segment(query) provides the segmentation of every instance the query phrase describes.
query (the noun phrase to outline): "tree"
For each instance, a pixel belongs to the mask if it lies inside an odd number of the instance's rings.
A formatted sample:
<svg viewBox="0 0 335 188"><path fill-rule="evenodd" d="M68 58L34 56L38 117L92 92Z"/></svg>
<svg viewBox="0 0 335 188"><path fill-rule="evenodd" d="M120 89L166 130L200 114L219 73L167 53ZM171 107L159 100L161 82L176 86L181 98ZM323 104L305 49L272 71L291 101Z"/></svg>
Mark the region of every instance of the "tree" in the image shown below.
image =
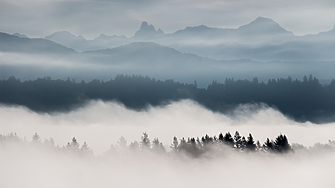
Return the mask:
<svg viewBox="0 0 335 188"><path fill-rule="evenodd" d="M32 138L32 142L35 143L42 141L40 140L40 136L35 132L35 133Z"/></svg>
<svg viewBox="0 0 335 188"><path fill-rule="evenodd" d="M79 153L79 144L76 139L74 136L71 142L71 144L69 141L66 147L67 151L72 154Z"/></svg>
<svg viewBox="0 0 335 188"><path fill-rule="evenodd" d="M234 147L234 140L230 133L231 132L227 132L224 136L223 138L223 142L227 145L233 147Z"/></svg>
<svg viewBox="0 0 335 188"><path fill-rule="evenodd" d="M256 147L256 143L255 145L254 140L250 132L248 138L247 136L246 146L246 150L251 151L255 151Z"/></svg>
<svg viewBox="0 0 335 188"><path fill-rule="evenodd" d="M131 151L135 152L139 150L140 146L139 148L139 143L136 141L133 142L132 141L129 147L130 151Z"/></svg>
<svg viewBox="0 0 335 188"><path fill-rule="evenodd" d="M172 150L173 151L175 152L178 151L178 144L179 146L178 139L177 140L176 136L174 136L173 141L170 147Z"/></svg>
<svg viewBox="0 0 335 188"><path fill-rule="evenodd" d="M282 153L286 153L290 151L292 151L292 149L288 142L288 140L286 136L281 134L275 139L274 143L274 147L276 151Z"/></svg>
<svg viewBox="0 0 335 188"><path fill-rule="evenodd" d="M264 150L269 152L273 152L275 150L274 145L272 140L271 142L269 138L267 138L267 139L263 145Z"/></svg>
<svg viewBox="0 0 335 188"><path fill-rule="evenodd" d="M246 140L244 136L243 136L241 140L241 145L240 149L243 150L246 148L247 141Z"/></svg>
<svg viewBox="0 0 335 188"><path fill-rule="evenodd" d="M127 141L122 135L117 142L117 144L116 148L119 154L121 155L125 155L128 151L127 145Z"/></svg>
<svg viewBox="0 0 335 188"><path fill-rule="evenodd" d="M153 141L153 146L152 150L158 153L165 153L165 148L162 143L157 139L159 138L155 138Z"/></svg>
<svg viewBox="0 0 335 188"><path fill-rule="evenodd" d="M235 148L239 149L241 147L242 143L241 137L238 131L236 131L234 136L234 140Z"/></svg>
<svg viewBox="0 0 335 188"><path fill-rule="evenodd" d="M117 142L117 143L120 149L121 148L123 149L127 147L127 141L122 135Z"/></svg>
<svg viewBox="0 0 335 188"><path fill-rule="evenodd" d="M85 143L81 146L80 150L80 154L85 157L93 154L93 152L88 146L86 142L83 142Z"/></svg>
<svg viewBox="0 0 335 188"><path fill-rule="evenodd" d="M145 132L144 132L141 138L141 142L140 142L142 150L143 149L150 149L151 143L150 145L150 140L147 133Z"/></svg>

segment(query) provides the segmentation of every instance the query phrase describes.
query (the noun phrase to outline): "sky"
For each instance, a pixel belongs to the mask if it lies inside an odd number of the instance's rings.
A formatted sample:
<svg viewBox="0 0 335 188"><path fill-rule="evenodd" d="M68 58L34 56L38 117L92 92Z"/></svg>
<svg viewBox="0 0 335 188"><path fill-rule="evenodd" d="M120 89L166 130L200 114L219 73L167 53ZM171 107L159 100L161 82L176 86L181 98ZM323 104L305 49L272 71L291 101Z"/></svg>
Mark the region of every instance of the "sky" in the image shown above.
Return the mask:
<svg viewBox="0 0 335 188"><path fill-rule="evenodd" d="M314 34L332 29L335 23L335 0L288 0L0 0L0 32L25 34L29 37L44 37L58 31L66 30L76 35L81 35L88 39L93 39L101 34L112 35L124 35L130 38L138 30L142 21L146 21L154 25L156 29L160 28L166 33L171 33L189 26L206 25L210 27L227 28L237 28L242 25L248 24L259 16L270 18L280 24L281 26L299 36L307 34Z"/></svg>

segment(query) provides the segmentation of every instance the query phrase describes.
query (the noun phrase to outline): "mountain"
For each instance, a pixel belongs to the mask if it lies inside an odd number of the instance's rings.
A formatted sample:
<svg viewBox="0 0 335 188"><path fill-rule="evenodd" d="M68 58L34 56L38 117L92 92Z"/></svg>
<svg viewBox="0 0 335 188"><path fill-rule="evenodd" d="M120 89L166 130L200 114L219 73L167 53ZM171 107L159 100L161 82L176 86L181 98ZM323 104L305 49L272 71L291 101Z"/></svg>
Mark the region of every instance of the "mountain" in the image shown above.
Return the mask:
<svg viewBox="0 0 335 188"><path fill-rule="evenodd" d="M89 44L85 38L79 35L80 36L76 36L67 31L57 31L59 32L52 33L52 34L45 37L44 39L46 39L57 43L62 45L79 51L83 50L87 49L86 48Z"/></svg>
<svg viewBox="0 0 335 188"><path fill-rule="evenodd" d="M29 38L25 35L22 35L18 33L15 33L11 35L16 36L22 38Z"/></svg>
<svg viewBox="0 0 335 188"><path fill-rule="evenodd" d="M23 38L5 33L0 33L0 51L4 52L8 52L29 53L37 53L41 54L45 53L50 54L72 54L76 53L76 51L51 41L45 39L39 38Z"/></svg>
<svg viewBox="0 0 335 188"><path fill-rule="evenodd" d="M81 40L85 40L85 38L79 35L80 36L76 36L67 31L60 31L56 32L52 34L45 37L45 39L52 40L50 41L57 40L58 42L62 41L65 42L76 40L80 41Z"/></svg>
<svg viewBox="0 0 335 188"><path fill-rule="evenodd" d="M104 34L102 34L100 35L93 40L99 41L103 41L114 40L125 40L128 38L124 36L125 35L119 36L115 35L111 36L108 36Z"/></svg>
<svg viewBox="0 0 335 188"><path fill-rule="evenodd" d="M166 35L161 29L156 30L154 26L145 21L141 23L139 30L135 33L133 37L128 38L124 36L110 36L103 34L92 40L87 40L81 36L77 36L65 31L54 33L44 38L81 52L86 51L93 51L102 49L113 48L134 42L153 42L165 46L173 48L184 53L190 53L209 58L219 60L251 59L259 61L316 60L322 60L331 61L335 60L335 55L333 52L335 49L335 29L315 35L307 35L302 37L296 36L290 31L286 30L273 20L269 18L259 17L247 24L234 29L222 28L213 28L203 25L188 27Z"/></svg>
<svg viewBox="0 0 335 188"><path fill-rule="evenodd" d="M164 46L151 42L132 42L132 43L120 46L115 48L83 52L83 54L88 56L94 59L97 58L102 62L116 64L120 64L124 65L128 63L136 65L137 64L143 66L149 65L149 67L157 65L162 66L166 66L179 65L184 64L182 65L190 64L195 65L198 63L205 63L203 62L212 63L217 63L217 62L208 58L204 58L193 54L182 53L172 48Z"/></svg>
<svg viewBox="0 0 335 188"><path fill-rule="evenodd" d="M202 25L191 27L186 27L185 29L176 31L176 32L170 35L170 38L177 37L183 37L184 41L187 38L192 38L212 40L220 40L224 39L225 40L235 38L233 41L246 38L253 39L257 39L254 37L263 37L263 38L271 36L271 37L275 36L284 35L285 37L294 36L293 32L288 31L283 28L277 23L271 19L262 17L258 17L257 19L253 21L246 25L241 26L236 29L232 29L212 28ZM276 39L278 38L273 38Z"/></svg>
<svg viewBox="0 0 335 188"><path fill-rule="evenodd" d="M272 36L278 36L283 35L289 37L289 36L293 36L295 35L291 32L286 30L277 23L271 19L262 17L258 17L258 18L246 25L241 26L237 29L236 30L238 35L242 37L252 37L259 36L257 37Z"/></svg>
<svg viewBox="0 0 335 188"><path fill-rule="evenodd" d="M330 40L335 42L335 24L332 29L328 31L324 32L321 32L317 34L310 34L302 36L301 38L307 40L315 40L313 41L317 40L320 41L324 40L328 41Z"/></svg>
<svg viewBox="0 0 335 188"><path fill-rule="evenodd" d="M145 21L143 21L141 25L139 30L134 34L133 38L136 39L150 39L159 37L164 36L164 32L159 28L157 31L154 26L150 24L150 25Z"/></svg>

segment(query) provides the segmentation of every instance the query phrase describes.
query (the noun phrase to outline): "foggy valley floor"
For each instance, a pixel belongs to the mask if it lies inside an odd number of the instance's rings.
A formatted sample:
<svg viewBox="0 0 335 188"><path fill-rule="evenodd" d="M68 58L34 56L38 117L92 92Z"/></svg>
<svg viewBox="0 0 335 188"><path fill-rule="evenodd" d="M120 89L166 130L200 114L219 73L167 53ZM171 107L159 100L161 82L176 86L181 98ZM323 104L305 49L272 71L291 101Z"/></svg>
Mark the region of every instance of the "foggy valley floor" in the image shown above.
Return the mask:
<svg viewBox="0 0 335 188"><path fill-rule="evenodd" d="M152 107L145 111L135 111L125 108L122 104L113 102L92 101L87 105L72 112L48 113L37 113L24 107L0 106L1 132L2 138L6 137L14 139L1 142L1 187L111 187L152 187L189 186L196 187L225 185L230 186L269 187L313 187L317 186L330 187L335 184L332 175L335 169L334 156L334 143L335 133L334 123L318 125L311 123L300 123L290 120L276 110L268 107L255 111L242 106L238 109L235 116L212 112L189 100L172 103L164 107ZM241 152L225 149L222 155L211 154L198 158L182 155L178 157L172 155L170 146L175 135L180 144L181 138L203 137L206 133L211 137L230 132L233 137L236 130L247 138L250 132L254 139L262 144L269 138L273 141L280 134L286 135L294 151L286 154L257 152ZM167 150L167 154L156 153L152 149L146 151L141 143L143 132L147 132L151 143L157 138ZM81 149L85 141L89 148L93 149L95 157L89 155L83 156L71 153L71 145L75 137ZM121 135L127 140L126 149L137 140L139 144L139 150L134 153L120 153ZM60 149L53 149L48 146L50 138L54 139L55 143ZM32 137L36 132L40 137L38 142L32 141ZM15 140L16 136L10 132L15 132L21 141ZM116 153L110 150L112 144L115 149ZM293 143L303 144L304 147Z"/></svg>

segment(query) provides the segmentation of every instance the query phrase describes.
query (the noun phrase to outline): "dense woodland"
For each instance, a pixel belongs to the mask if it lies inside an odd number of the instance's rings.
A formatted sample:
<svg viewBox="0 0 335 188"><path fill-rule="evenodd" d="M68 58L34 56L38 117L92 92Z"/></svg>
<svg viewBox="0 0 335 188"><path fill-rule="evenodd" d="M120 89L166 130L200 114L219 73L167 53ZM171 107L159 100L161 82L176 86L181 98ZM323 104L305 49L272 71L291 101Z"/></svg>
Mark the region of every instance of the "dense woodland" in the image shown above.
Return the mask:
<svg viewBox="0 0 335 188"><path fill-rule="evenodd" d="M308 154L324 152L335 152L335 141L329 140L329 142L325 144L317 143L308 148L300 144L295 143L291 146L286 135L280 134L273 140L267 138L265 142L262 144L254 139L251 133L246 137L242 136L237 130L234 135L229 132L212 137L206 134L206 135L200 138L183 138L179 139L174 137L170 146L164 146L156 137L151 141L148 134L144 132L139 142L135 141L128 144L126 139L121 136L118 140L116 144L111 144L110 149L99 157L124 157L125 155L140 154L165 154L169 156L176 156L192 158L200 158L223 157L228 155L241 154L277 155L294 154L296 149L301 154ZM6 135L0 135L0 144L3 146L14 143L26 145L38 146L46 149L50 149L77 156L83 157L94 156L93 151L85 141L81 146L75 137L64 146L56 146L54 138L46 139L42 142L39 135L36 132L32 137L32 141L28 142L26 138L22 139L15 133L11 133Z"/></svg>
<svg viewBox="0 0 335 188"><path fill-rule="evenodd" d="M251 80L242 80L226 79L224 83L214 81L205 88L198 88L195 80L193 84L186 84L170 80L161 81L145 76L137 76L119 75L109 81L104 81L96 79L86 83L84 81L78 82L69 78L66 80L52 80L50 77L40 78L23 82L13 76L5 80L0 80L0 103L8 105L22 105L39 112L68 111L85 104L90 100L116 101L120 102L129 108L137 110L146 109L149 105L154 106L167 104L170 102L185 99L190 99L195 101L207 108L213 111L226 113L231 111L240 104L259 104L264 103L271 107L276 108L284 114L298 121L311 121L316 123L335 122L335 79L329 84L323 85L319 83L318 79L312 76L304 76L302 80L297 79L293 80L291 77L278 79L270 79L267 83L259 82L257 78Z"/></svg>

